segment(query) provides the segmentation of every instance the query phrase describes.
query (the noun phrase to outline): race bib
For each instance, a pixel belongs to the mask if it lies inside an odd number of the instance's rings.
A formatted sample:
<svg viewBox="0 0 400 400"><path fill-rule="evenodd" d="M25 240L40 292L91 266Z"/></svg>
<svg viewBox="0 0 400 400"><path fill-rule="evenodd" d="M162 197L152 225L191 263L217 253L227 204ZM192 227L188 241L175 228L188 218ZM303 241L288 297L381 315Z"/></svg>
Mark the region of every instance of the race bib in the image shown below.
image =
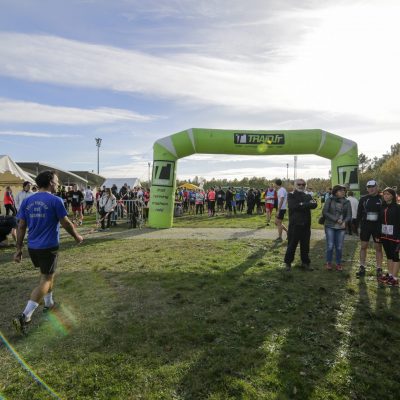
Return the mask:
<svg viewBox="0 0 400 400"><path fill-rule="evenodd" d="M389 235L393 235L393 225L384 225L383 223L382 228L382 234Z"/></svg>
<svg viewBox="0 0 400 400"><path fill-rule="evenodd" d="M268 205L269 204L273 204L274 202L274 200L267 200Z"/></svg>
<svg viewBox="0 0 400 400"><path fill-rule="evenodd" d="M375 222L378 220L378 213L376 212L367 212L367 216L366 220L368 221Z"/></svg>

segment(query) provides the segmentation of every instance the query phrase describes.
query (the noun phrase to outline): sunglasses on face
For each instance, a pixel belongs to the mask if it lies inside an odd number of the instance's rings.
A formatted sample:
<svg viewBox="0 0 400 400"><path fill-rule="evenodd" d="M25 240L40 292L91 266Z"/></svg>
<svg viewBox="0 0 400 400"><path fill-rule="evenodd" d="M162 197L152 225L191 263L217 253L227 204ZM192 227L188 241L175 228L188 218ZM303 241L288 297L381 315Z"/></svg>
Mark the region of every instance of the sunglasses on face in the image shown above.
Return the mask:
<svg viewBox="0 0 400 400"><path fill-rule="evenodd" d="M304 183L298 183L297 186L306 186L306 184Z"/></svg>
<svg viewBox="0 0 400 400"><path fill-rule="evenodd" d="M369 185L369 186L366 187L368 188L375 188L377 186L373 186Z"/></svg>

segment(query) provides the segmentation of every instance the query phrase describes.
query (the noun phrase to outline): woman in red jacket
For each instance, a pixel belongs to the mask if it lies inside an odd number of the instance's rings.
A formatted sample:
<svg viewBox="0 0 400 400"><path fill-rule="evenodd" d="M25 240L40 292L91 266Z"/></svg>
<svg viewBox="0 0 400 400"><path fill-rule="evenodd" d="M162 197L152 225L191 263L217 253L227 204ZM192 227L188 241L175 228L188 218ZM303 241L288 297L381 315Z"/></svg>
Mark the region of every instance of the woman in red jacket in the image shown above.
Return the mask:
<svg viewBox="0 0 400 400"><path fill-rule="evenodd" d="M6 191L4 195L4 204L6 211L6 215L8 216L11 210L13 216L17 215L16 214L15 201L10 186L6 186Z"/></svg>

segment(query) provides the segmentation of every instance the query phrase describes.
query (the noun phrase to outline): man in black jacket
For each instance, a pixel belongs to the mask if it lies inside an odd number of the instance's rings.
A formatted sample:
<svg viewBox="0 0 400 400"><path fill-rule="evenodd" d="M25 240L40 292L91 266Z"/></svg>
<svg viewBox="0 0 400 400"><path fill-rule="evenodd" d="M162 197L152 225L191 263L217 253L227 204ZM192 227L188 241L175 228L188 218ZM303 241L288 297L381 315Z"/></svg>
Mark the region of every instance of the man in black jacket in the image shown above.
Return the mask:
<svg viewBox="0 0 400 400"><path fill-rule="evenodd" d="M357 223L360 228L360 238L361 242L360 255L360 265L359 270L356 274L357 278L361 278L365 276L366 272L366 259L368 246L371 236L374 242L376 261L376 274L379 278L382 274L382 266L383 258L382 245L380 239L380 229L379 216L382 205L382 198L379 193L378 184L374 179L367 182L367 188L368 194L362 197L359 202L357 213Z"/></svg>
<svg viewBox="0 0 400 400"><path fill-rule="evenodd" d="M309 254L311 230L311 209L315 209L317 207L317 203L310 195L305 193L306 182L302 179L297 179L295 182L295 188L294 192L288 194L289 223L288 232L288 244L284 260L287 272L291 271L291 263L293 262L296 249L299 242L300 244L302 267L311 270Z"/></svg>

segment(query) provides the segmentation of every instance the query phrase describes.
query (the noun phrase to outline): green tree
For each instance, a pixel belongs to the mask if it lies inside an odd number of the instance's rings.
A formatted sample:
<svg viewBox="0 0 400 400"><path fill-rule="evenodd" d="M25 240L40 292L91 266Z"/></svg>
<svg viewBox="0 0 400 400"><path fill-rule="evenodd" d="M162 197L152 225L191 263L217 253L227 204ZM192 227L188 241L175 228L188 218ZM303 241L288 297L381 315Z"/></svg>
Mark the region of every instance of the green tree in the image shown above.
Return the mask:
<svg viewBox="0 0 400 400"><path fill-rule="evenodd" d="M366 154L360 153L358 157L359 168L361 173L364 173L370 165L372 160L365 155Z"/></svg>

